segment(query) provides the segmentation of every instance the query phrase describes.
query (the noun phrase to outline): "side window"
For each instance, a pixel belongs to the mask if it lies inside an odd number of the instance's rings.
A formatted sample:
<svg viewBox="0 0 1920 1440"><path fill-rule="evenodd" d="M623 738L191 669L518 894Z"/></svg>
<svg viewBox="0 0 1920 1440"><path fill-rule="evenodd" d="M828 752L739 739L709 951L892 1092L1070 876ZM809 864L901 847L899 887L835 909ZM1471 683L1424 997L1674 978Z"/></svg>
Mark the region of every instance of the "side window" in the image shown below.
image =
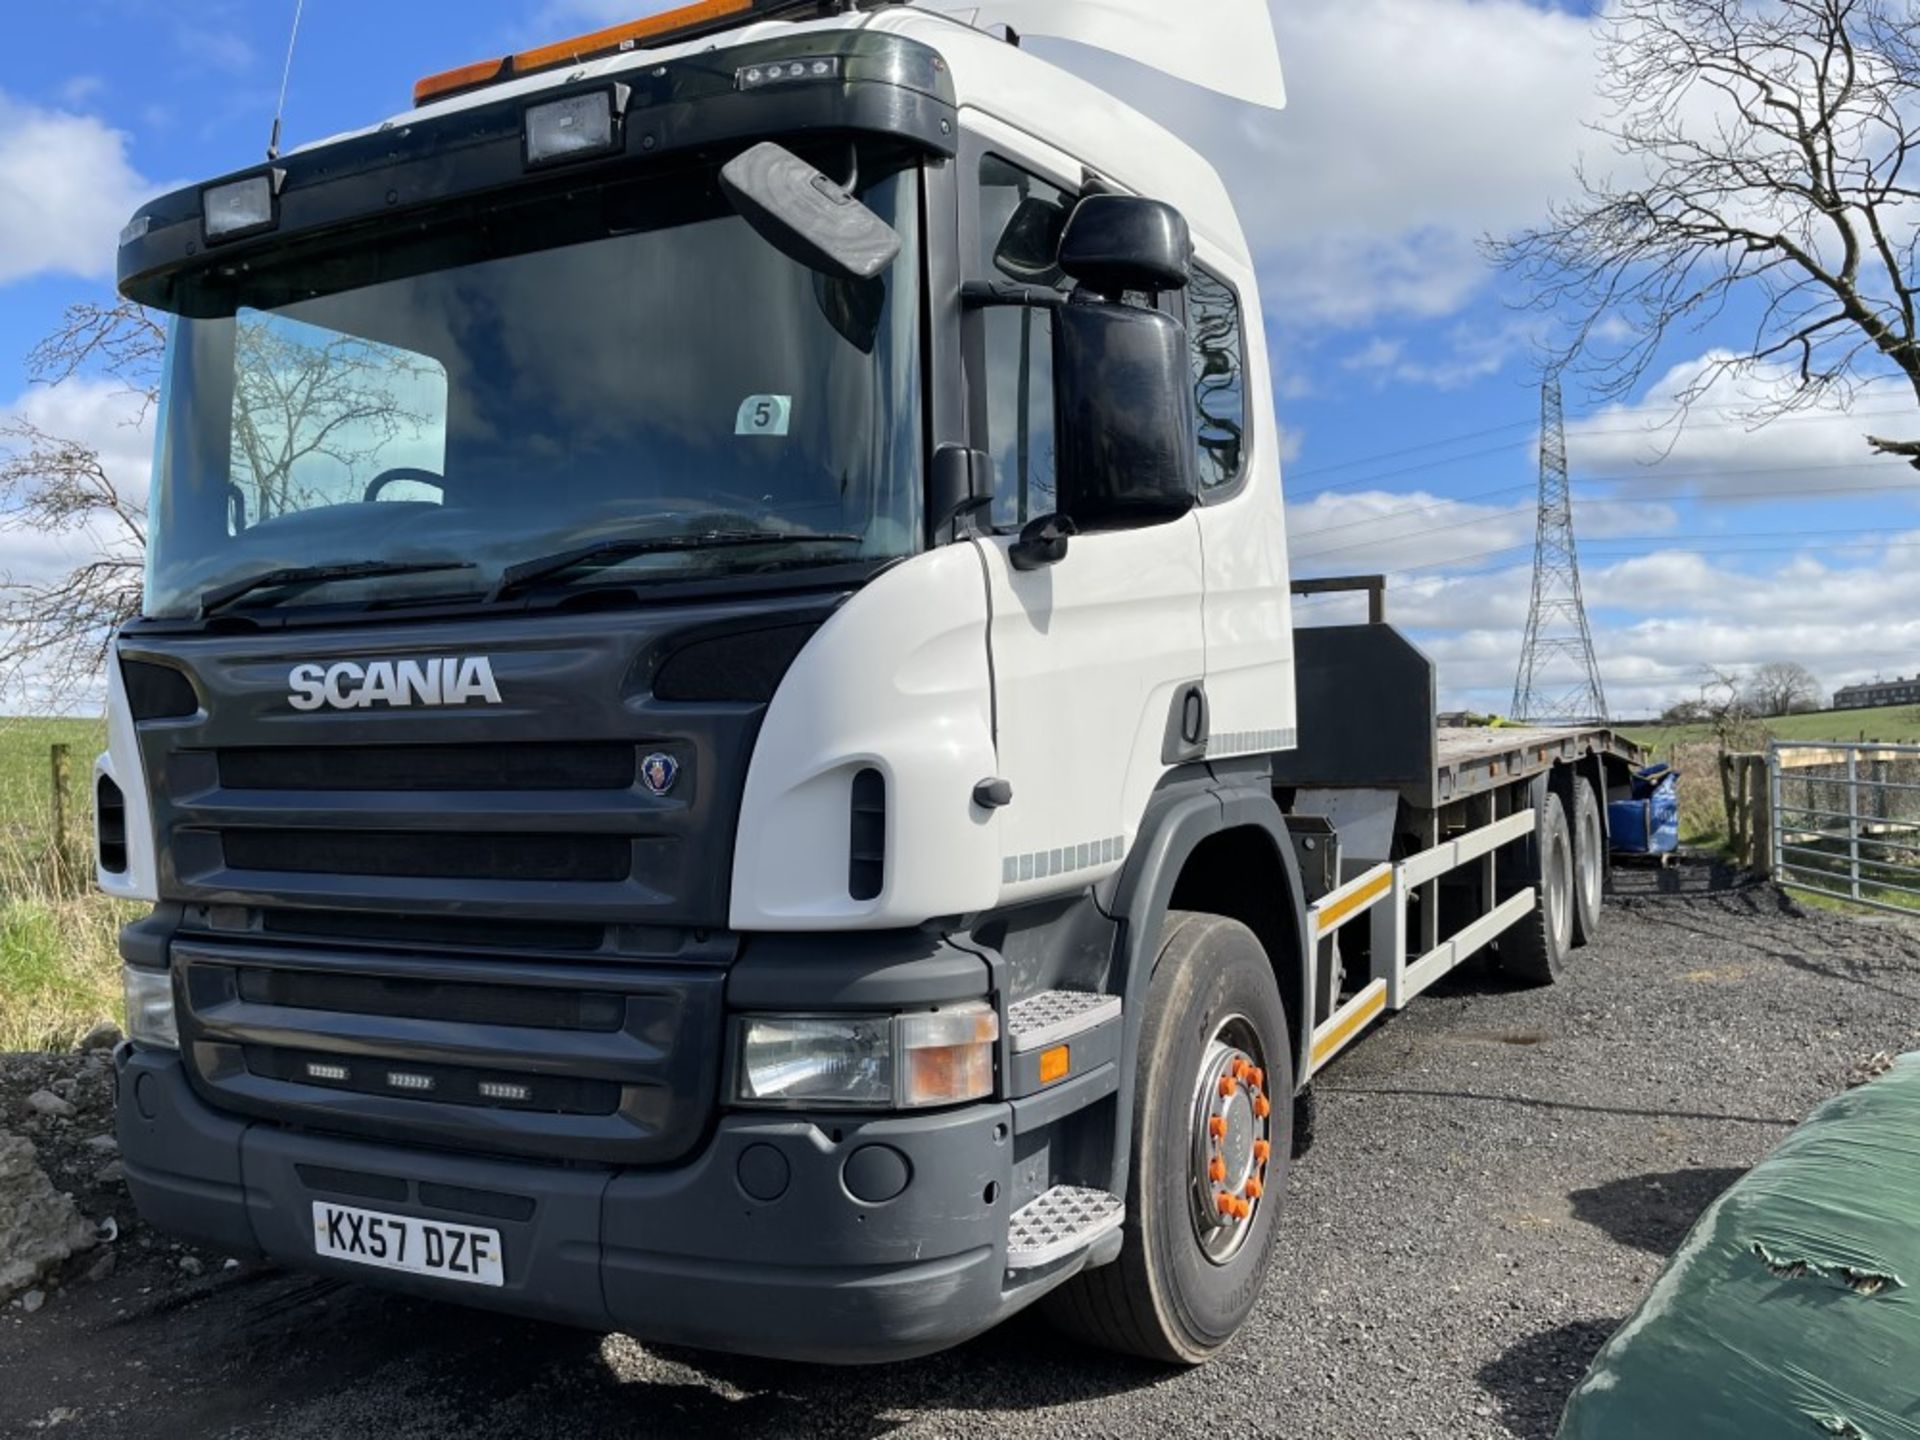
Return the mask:
<svg viewBox="0 0 1920 1440"><path fill-rule="evenodd" d="M1239 483L1245 464L1247 402L1245 376L1245 341L1240 303L1231 286L1196 266L1188 294L1189 320L1196 402L1198 459L1197 472L1203 495L1224 492Z"/></svg>
<svg viewBox="0 0 1920 1440"><path fill-rule="evenodd" d="M995 307L984 312L989 451L994 458L996 483L993 521L997 527L1016 527L1056 509L1051 315L1041 310ZM1001 158L990 155L982 160L980 182L981 274L1003 276L1027 285L1072 288L1055 264L1060 236L1073 202L1062 190Z"/></svg>

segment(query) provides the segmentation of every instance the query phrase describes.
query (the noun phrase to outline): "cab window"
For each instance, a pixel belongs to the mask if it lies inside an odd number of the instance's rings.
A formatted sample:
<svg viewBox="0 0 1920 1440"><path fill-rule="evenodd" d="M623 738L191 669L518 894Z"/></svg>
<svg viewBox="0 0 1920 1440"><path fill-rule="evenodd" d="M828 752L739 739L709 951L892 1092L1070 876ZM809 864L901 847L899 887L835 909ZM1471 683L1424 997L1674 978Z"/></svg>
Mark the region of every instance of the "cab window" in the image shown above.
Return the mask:
<svg viewBox="0 0 1920 1440"><path fill-rule="evenodd" d="M1197 426L1197 473L1202 495L1223 498L1237 486L1245 472L1247 403L1244 327L1239 299L1229 284L1197 266L1188 293L1188 327L1192 350Z"/></svg>

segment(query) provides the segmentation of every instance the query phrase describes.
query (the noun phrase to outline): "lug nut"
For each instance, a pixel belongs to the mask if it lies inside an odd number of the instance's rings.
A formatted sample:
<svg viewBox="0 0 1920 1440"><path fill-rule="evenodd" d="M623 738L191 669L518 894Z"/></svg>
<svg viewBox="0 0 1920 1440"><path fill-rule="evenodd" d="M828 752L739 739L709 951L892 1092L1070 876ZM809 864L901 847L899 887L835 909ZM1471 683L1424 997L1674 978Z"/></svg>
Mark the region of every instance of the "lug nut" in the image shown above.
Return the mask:
<svg viewBox="0 0 1920 1440"><path fill-rule="evenodd" d="M1256 1117L1264 1120L1270 1115L1272 1107L1270 1102L1263 1096L1256 1099L1253 1106Z"/></svg>
<svg viewBox="0 0 1920 1440"><path fill-rule="evenodd" d="M1236 1080L1231 1076L1222 1076L1219 1083L1219 1093L1224 1098L1231 1098L1236 1095L1238 1088Z"/></svg>
<svg viewBox="0 0 1920 1440"><path fill-rule="evenodd" d="M1224 1160L1215 1157L1209 1167L1209 1175L1211 1180L1216 1183L1223 1183L1226 1178L1226 1166Z"/></svg>
<svg viewBox="0 0 1920 1440"><path fill-rule="evenodd" d="M1210 1136L1217 1140L1226 1138L1228 1127L1224 1117L1214 1116L1209 1119L1208 1126Z"/></svg>
<svg viewBox="0 0 1920 1440"><path fill-rule="evenodd" d="M1253 1155L1257 1164L1264 1166L1269 1160L1271 1153L1271 1145L1269 1141L1259 1140L1253 1145Z"/></svg>

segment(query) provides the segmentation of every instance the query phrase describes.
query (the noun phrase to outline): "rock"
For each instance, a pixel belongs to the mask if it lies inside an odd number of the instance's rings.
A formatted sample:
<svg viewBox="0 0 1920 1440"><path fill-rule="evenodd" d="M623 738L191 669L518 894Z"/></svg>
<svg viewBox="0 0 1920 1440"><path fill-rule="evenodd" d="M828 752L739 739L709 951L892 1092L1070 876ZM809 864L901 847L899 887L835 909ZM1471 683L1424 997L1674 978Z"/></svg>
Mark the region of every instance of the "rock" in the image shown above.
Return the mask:
<svg viewBox="0 0 1920 1440"><path fill-rule="evenodd" d="M114 1159L102 1166L95 1174L95 1184L102 1186L109 1186L124 1183L126 1176L125 1164L120 1159Z"/></svg>
<svg viewBox="0 0 1920 1440"><path fill-rule="evenodd" d="M27 1292L21 1298L21 1305L24 1311L29 1314L35 1313L44 1306L46 1297L43 1291L36 1289Z"/></svg>
<svg viewBox="0 0 1920 1440"><path fill-rule="evenodd" d="M90 1138L84 1142L85 1148L103 1155L113 1155L118 1153L119 1148L117 1140L112 1134L101 1134Z"/></svg>
<svg viewBox="0 0 1920 1440"><path fill-rule="evenodd" d="M36 1114L51 1118L68 1118L75 1114L75 1110L71 1103L50 1090L42 1089L35 1092L28 1097L28 1106Z"/></svg>
<svg viewBox="0 0 1920 1440"><path fill-rule="evenodd" d="M117 1261L115 1252L107 1249L96 1259L86 1273L85 1278L88 1283L99 1284L111 1277L115 1270Z"/></svg>
<svg viewBox="0 0 1920 1440"><path fill-rule="evenodd" d="M193 1255L183 1255L179 1261L179 1268L189 1276L198 1277L204 1273L204 1266L202 1261Z"/></svg>
<svg viewBox="0 0 1920 1440"><path fill-rule="evenodd" d="M125 1037L118 1026L109 1021L103 1021L91 1029L80 1041L78 1049L84 1052L99 1051L110 1051L116 1048Z"/></svg>
<svg viewBox="0 0 1920 1440"><path fill-rule="evenodd" d="M58 1193L37 1163L33 1143L20 1136L0 1135L0 1303L31 1289L58 1264L96 1245L96 1228L83 1217L71 1199Z"/></svg>

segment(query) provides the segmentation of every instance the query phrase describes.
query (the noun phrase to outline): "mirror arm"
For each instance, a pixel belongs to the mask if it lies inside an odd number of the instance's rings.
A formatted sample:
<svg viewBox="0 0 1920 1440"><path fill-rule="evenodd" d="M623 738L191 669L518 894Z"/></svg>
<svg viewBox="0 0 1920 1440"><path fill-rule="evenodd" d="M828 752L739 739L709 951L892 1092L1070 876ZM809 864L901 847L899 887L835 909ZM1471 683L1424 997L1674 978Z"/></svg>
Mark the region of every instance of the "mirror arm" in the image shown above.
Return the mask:
<svg viewBox="0 0 1920 1440"><path fill-rule="evenodd" d="M1055 310L1066 308L1070 297L1060 291L999 280L966 281L961 288L962 304L975 309L1008 307Z"/></svg>

